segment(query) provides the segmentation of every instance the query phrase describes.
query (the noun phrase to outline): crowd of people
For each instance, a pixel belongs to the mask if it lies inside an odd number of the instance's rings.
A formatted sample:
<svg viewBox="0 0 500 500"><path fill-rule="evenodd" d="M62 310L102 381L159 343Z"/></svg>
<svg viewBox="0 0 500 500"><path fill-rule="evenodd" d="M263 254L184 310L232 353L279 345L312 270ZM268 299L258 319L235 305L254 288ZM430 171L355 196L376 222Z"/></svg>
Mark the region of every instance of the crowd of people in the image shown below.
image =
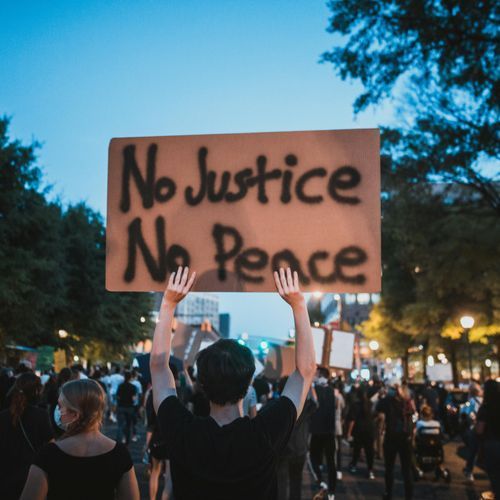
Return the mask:
<svg viewBox="0 0 500 500"><path fill-rule="evenodd" d="M15 368L0 369L0 498L7 500L87 498L100 499L139 499L139 489L128 445L138 439L138 425L147 425L144 459L149 465L149 497L156 500L159 488L163 484L162 499L219 498L256 498L301 499L304 468L310 468L318 497L333 499L344 474L364 474L371 480L375 479L374 458L384 459L385 500L393 497L395 461L399 456L406 500L413 498L413 483L423 471L418 457L433 444L437 449L436 471L443 473L442 436L451 434L446 414L450 396L443 386L413 386L397 379L346 382L315 362L309 318L296 279L289 272L274 275L279 293L292 307L297 334L296 371L279 380L270 380L262 373L256 376L252 351L232 340L222 339L199 353L194 367L170 363L171 322L175 306L189 291L193 278L180 271L169 283L155 333L149 374L133 369L94 367L87 371L80 365L37 375L27 361ZM500 499L500 387L497 381L488 379L483 388L472 382L468 399L458 410L462 436L467 446L465 477L472 482L474 465L480 454L495 494ZM100 432L105 421L117 425L114 440ZM342 449L351 448L350 463L342 464ZM362 453L365 465L359 467Z"/></svg>
<svg viewBox="0 0 500 500"><path fill-rule="evenodd" d="M0 377L0 468L5 476L0 487L0 499L36 498L28 488L38 489L37 473L29 470L31 465L53 474L62 499L75 487L67 458L96 457L101 452L114 467L95 467L116 481L107 488L102 481L104 495L122 484L122 498L134 498L136 482L127 445L138 438L138 425L147 426L144 460L149 465L149 497L156 500L159 487L163 483L162 500L173 499L168 453L156 417L151 383L146 383L138 369L95 367L88 371L79 365L63 369L57 374L50 370L37 377L27 361L14 369L2 368ZM304 470L308 466L319 489L335 495L336 486L346 472L374 479L374 458L384 459L386 498L392 497L395 460L399 456L406 498L412 498L413 484L418 475L415 453L415 440L421 433L448 437L447 407L448 393L442 385L429 384L412 386L395 379L387 380L356 381L347 386L341 378L331 377L328 369L319 367L301 413L278 459L278 500L301 499ZM489 380L481 387L476 381L470 384L467 400L458 409L461 435L466 446L464 473L466 481L474 481L473 471L479 454L492 483L492 488L498 496L499 478L498 470L500 441L500 389L497 381ZM205 418L210 415L210 401L201 388L192 366L185 366L181 370L170 364L179 397L186 409L198 417ZM287 379L271 380L261 374L253 379L243 399L243 415L253 418L268 404L280 397ZM114 442L99 433L100 422L106 420L117 428ZM79 451L77 439L89 440L89 433L96 433L96 446ZM68 414L81 411L80 424L68 434ZM350 463L342 465L342 456L349 447L351 451ZM81 472L90 462L75 460L74 465ZM364 453L364 467L359 468L360 454ZM57 438L59 448L53 444Z"/></svg>

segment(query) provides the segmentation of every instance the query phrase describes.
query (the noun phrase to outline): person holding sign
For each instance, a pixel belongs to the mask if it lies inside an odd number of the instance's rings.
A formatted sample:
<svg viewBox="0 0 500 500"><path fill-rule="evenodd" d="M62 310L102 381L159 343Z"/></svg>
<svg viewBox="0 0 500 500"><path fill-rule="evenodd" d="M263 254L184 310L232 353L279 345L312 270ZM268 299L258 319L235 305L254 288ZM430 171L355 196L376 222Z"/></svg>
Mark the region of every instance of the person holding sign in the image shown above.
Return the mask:
<svg viewBox="0 0 500 500"><path fill-rule="evenodd" d="M198 353L197 362L198 379L210 402L210 417L196 417L183 407L177 396L174 378L168 364L171 349L172 331L171 326L176 305L190 292L195 279L195 273L189 274L188 268L179 268L177 272L171 274L162 302L154 337L150 363L155 408L160 428L170 456L174 498L178 500L206 498L229 499L275 499L277 495L277 459L287 443L297 417L301 412L316 370L314 346L307 307L299 286L297 272L281 269L273 275L279 295L292 307L296 333L296 369L289 377L280 398L270 403L253 419L243 416L242 402L255 370L253 355L249 349L230 339L222 339Z"/></svg>

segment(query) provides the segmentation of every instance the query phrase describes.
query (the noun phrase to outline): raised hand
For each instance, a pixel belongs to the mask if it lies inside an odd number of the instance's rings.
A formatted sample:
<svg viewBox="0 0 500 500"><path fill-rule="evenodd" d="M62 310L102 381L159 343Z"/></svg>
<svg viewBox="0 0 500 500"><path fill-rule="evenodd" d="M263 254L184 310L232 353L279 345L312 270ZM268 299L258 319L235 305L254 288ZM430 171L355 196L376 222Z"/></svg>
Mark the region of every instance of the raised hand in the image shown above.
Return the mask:
<svg viewBox="0 0 500 500"><path fill-rule="evenodd" d="M162 306L174 307L188 294L192 287L197 273L193 272L189 275L189 267L185 267L179 266L178 270L170 274L168 285L163 297Z"/></svg>
<svg viewBox="0 0 500 500"><path fill-rule="evenodd" d="M276 287L281 297L293 308L301 306L304 304L304 298L299 286L298 272L294 271L292 277L292 272L290 268L287 268L286 271L281 267L278 272L274 271L274 278Z"/></svg>

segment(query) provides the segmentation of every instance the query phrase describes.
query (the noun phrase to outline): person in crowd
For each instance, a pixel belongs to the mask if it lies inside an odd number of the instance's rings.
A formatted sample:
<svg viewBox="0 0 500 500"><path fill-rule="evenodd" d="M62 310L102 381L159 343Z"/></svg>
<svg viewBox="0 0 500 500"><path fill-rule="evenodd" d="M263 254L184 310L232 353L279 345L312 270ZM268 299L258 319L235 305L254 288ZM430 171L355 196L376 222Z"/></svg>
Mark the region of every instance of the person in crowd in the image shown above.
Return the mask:
<svg viewBox="0 0 500 500"><path fill-rule="evenodd" d="M256 392L253 386L249 385L247 392L243 401L243 412L244 416L248 416L253 419L257 414L257 397Z"/></svg>
<svg viewBox="0 0 500 500"><path fill-rule="evenodd" d="M117 394L118 388L124 381L124 377L121 373L121 370L119 366L115 366L113 372L109 377L109 384L110 406L110 420L113 422L117 422Z"/></svg>
<svg viewBox="0 0 500 500"><path fill-rule="evenodd" d="M189 268L180 268L171 275L160 307L159 320L155 329L150 364L153 388L153 401L162 435L166 443L170 458L174 498L178 500L206 498L252 500L275 499L277 494L277 460L287 443L297 417L302 411L315 371L315 352L306 304L299 287L298 273L282 269L274 277L279 294L291 307L294 316L296 335L296 369L288 378L280 398L268 404L252 419L243 416L242 402L255 370L253 354L248 348L230 339L221 339L199 353L196 360L198 380L210 402L210 416L205 418L194 417L177 398L175 381L168 363L171 349L172 333L171 326L176 306L187 294L194 284L195 273L189 275Z"/></svg>
<svg viewBox="0 0 500 500"><path fill-rule="evenodd" d="M500 384L494 380L487 380L484 385L484 399L477 416L476 432L483 443L484 460L486 471L490 480L492 488L495 498L500 499Z"/></svg>
<svg viewBox="0 0 500 500"><path fill-rule="evenodd" d="M9 367L5 367L0 370L0 410L6 409L8 407L7 402L7 395L10 389L15 382L14 373L13 369Z"/></svg>
<svg viewBox="0 0 500 500"><path fill-rule="evenodd" d="M32 460L41 447L53 439L52 429L47 411L37 406L42 390L40 379L33 373L27 372L21 374L16 380L9 393L10 407L0 412L0 499L5 500L18 500L26 480Z"/></svg>
<svg viewBox="0 0 500 500"><path fill-rule="evenodd" d="M131 371L125 371L124 376L124 382L118 387L116 395L117 407L117 429L116 440L121 443L124 438L125 444L128 445L130 441L137 396L137 389L131 382Z"/></svg>
<svg viewBox="0 0 500 500"><path fill-rule="evenodd" d="M441 431L441 426L440 422L434 419L434 413L431 407L427 405L423 405L420 410L420 417L416 424L416 433L434 434L438 435Z"/></svg>
<svg viewBox="0 0 500 500"><path fill-rule="evenodd" d="M343 384L341 380L337 379L334 384L335 406L335 436L336 458L335 464L336 466L337 480L342 480L342 470L341 472L342 464L342 442L344 435L344 421L343 419L346 408L345 398L343 392Z"/></svg>
<svg viewBox="0 0 500 500"><path fill-rule="evenodd" d="M385 429L384 443L385 487L384 500L392 499L395 459L399 455L404 484L405 500L410 500L413 496L412 453L413 423L412 418L415 413L416 409L410 393L396 378L388 383L387 395L377 403L376 411L384 421Z"/></svg>
<svg viewBox="0 0 500 500"><path fill-rule="evenodd" d="M252 384L256 392L257 402L264 405L270 398L272 386L270 382L263 372L254 378L253 384Z"/></svg>
<svg viewBox="0 0 500 500"><path fill-rule="evenodd" d="M378 459L382 459L383 455L383 445L385 428L383 417L379 413L375 412L379 401L384 398L387 394L387 390L385 385L382 381L379 386L378 391L373 394L370 399L372 406L372 410L375 415L375 437L374 441L375 457Z"/></svg>
<svg viewBox="0 0 500 500"><path fill-rule="evenodd" d="M136 389L136 395L134 399L134 410L132 418L132 441L135 442L137 441L137 423L139 419L139 414L142 403L143 390L141 382L139 380L139 375L137 370L132 370L130 382Z"/></svg>
<svg viewBox="0 0 500 500"><path fill-rule="evenodd" d="M317 483L320 488L328 491L328 495L333 498L335 493L337 477L335 466L335 397L333 388L329 384L329 370L323 367L318 367L314 385L318 401L318 408L311 417L310 430L311 434L310 443L310 455L311 463L316 479ZM322 479L322 469L323 459L326 460L328 483L324 483Z"/></svg>
<svg viewBox="0 0 500 500"><path fill-rule="evenodd" d="M373 470L374 456L374 439L375 435L374 422L374 416L372 412L372 407L366 386L362 385L356 389L356 398L350 407L347 419L348 424L347 429L347 437L349 441L352 436L353 440L353 450L352 459L349 467L350 473L355 473L357 469L357 463L360 457L361 449L364 449L368 470L368 475L369 479L375 479Z"/></svg>
<svg viewBox="0 0 500 500"><path fill-rule="evenodd" d="M139 490L129 451L120 443L113 441L100 432L100 428L104 411L105 395L99 384L90 379L69 381L62 386L59 397L60 417L59 425L64 428L65 433L58 441L47 444L38 452L30 468L28 478L20 500L40 500L48 498L55 500L77 500L100 499L139 500Z"/></svg>
<svg viewBox="0 0 500 500"><path fill-rule="evenodd" d="M463 471L467 481L472 482L474 481L473 471L478 453L479 449L479 443L475 429L478 411L482 403L482 390L479 384L472 382L469 387L469 396L467 402L460 407L460 417L464 423L464 433L463 437L467 450L465 467Z"/></svg>
<svg viewBox="0 0 500 500"><path fill-rule="evenodd" d="M423 404L430 407L434 416L437 416L439 413L439 397L438 392L431 382L427 381L424 388L422 392L422 396Z"/></svg>
<svg viewBox="0 0 500 500"><path fill-rule="evenodd" d="M277 474L278 478L278 500L300 500L302 492L303 469L307 458L310 420L311 417L318 407L316 392L312 386L305 402L302 412L296 422L288 443L279 458ZM288 378L288 377L283 377L279 382L279 390L281 394Z"/></svg>
<svg viewBox="0 0 500 500"><path fill-rule="evenodd" d="M172 494L172 484L167 450L165 444L162 439L158 425L156 414L153 405L153 397L152 388L147 392L145 407L147 423L146 447L149 452L149 456L151 471L149 481L149 496L150 500L156 500L159 484L159 479L161 475L162 469L165 469L165 479L164 488L161 496L161 500L168 500Z"/></svg>

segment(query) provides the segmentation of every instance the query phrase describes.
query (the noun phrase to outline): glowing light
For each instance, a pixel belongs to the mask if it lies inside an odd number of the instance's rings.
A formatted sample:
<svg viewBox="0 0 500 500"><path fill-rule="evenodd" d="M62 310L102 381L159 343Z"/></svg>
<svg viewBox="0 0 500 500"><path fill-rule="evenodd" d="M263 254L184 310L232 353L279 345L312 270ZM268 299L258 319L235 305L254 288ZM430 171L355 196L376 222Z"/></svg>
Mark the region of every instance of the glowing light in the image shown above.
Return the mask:
<svg viewBox="0 0 500 500"><path fill-rule="evenodd" d="M317 291L313 292L314 299L315 298L321 298L323 294L321 291Z"/></svg>
<svg viewBox="0 0 500 500"><path fill-rule="evenodd" d="M373 351L375 351L379 349L379 343L375 340L371 340L369 343L369 348Z"/></svg>
<svg viewBox="0 0 500 500"><path fill-rule="evenodd" d="M263 350L265 350L269 348L269 345L267 341L261 341L260 344L260 348Z"/></svg>
<svg viewBox="0 0 500 500"><path fill-rule="evenodd" d="M391 357L387 357L385 360L386 363L388 364L392 363L392 359Z"/></svg>
<svg viewBox="0 0 500 500"><path fill-rule="evenodd" d="M62 329L61 328L58 332L59 337L62 338L66 338L68 336L68 332Z"/></svg>
<svg viewBox="0 0 500 500"><path fill-rule="evenodd" d="M473 327L474 325L474 318L471 316L462 316L460 319L460 323L463 328L465 329L469 329Z"/></svg>
<svg viewBox="0 0 500 500"><path fill-rule="evenodd" d="M446 359L446 355L443 353L439 353L438 352L437 357L441 362L444 359Z"/></svg>
<svg viewBox="0 0 500 500"><path fill-rule="evenodd" d="M321 324L317 321L315 321L314 324L315 327L319 327L320 325Z"/></svg>
<svg viewBox="0 0 500 500"><path fill-rule="evenodd" d="M434 357L431 355L430 354L427 358L427 365L433 367L435 363L434 362Z"/></svg>
<svg viewBox="0 0 500 500"><path fill-rule="evenodd" d="M241 345L245 345L245 341L244 340L240 338L237 342Z"/></svg>
<svg viewBox="0 0 500 500"><path fill-rule="evenodd" d="M367 368L362 368L360 372L360 376L365 380L369 380L370 378L370 370Z"/></svg>
<svg viewBox="0 0 500 500"><path fill-rule="evenodd" d="M140 317L140 322L143 323L145 323L146 322L146 318L143 316Z"/></svg>
<svg viewBox="0 0 500 500"><path fill-rule="evenodd" d="M75 355L73 358L73 359L75 362L79 361L79 356Z"/></svg>
<svg viewBox="0 0 500 500"><path fill-rule="evenodd" d="M486 359L485 362L486 367L490 368L492 365L492 363L491 359Z"/></svg>
<svg viewBox="0 0 500 500"><path fill-rule="evenodd" d="M342 297L338 294L335 294L334 297L335 300L339 301L341 298Z"/></svg>

